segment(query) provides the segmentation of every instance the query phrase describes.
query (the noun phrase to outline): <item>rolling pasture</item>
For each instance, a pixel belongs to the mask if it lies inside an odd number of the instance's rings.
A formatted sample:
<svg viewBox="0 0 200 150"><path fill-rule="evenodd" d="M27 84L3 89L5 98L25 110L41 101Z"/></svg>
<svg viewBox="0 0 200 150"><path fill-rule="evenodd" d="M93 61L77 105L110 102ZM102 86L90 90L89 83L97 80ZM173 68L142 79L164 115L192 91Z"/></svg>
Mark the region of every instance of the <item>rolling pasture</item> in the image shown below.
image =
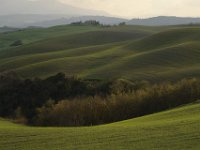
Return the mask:
<svg viewBox="0 0 200 150"><path fill-rule="evenodd" d="M200 38L200 27L196 26L177 26L155 27L133 26L100 27L88 26L59 26L45 29L26 29L22 31L11 32L6 35L1 34L0 37L3 47L0 52L0 70L1 72L10 70L15 71L25 78L40 77L46 77L55 74L59 72L63 72L69 75L77 75L86 78L124 78L134 80L151 80L155 81L166 79L170 79L172 80L187 77L200 76L200 46L199 42ZM20 39L25 43L21 46L15 47L9 47L7 43L11 43L15 40Z"/></svg>
<svg viewBox="0 0 200 150"><path fill-rule="evenodd" d="M0 150L25 150L29 149L34 150L42 150L46 149L50 150L61 149L86 149L84 150L93 149L111 149L116 150L116 149L155 150L175 150L179 149L184 150L200 150L200 121L200 102L184 106L171 110L155 114L133 119L115 123L106 125L90 127L53 128L31 127L20 125L15 124L10 122L6 120L0 120Z"/></svg>
<svg viewBox="0 0 200 150"><path fill-rule="evenodd" d="M110 27L77 25L67 25L48 28L32 28L22 29L11 32L4 32L0 33L0 72L14 71L24 78L45 77L62 72L68 75L76 75L80 77L92 79L103 79L112 78L135 80L164 81L180 79L188 77L200 77L200 26L168 26L156 27L134 26L114 26ZM70 127L66 128L48 127L32 127L23 125L15 124L8 120L0 119L0 150L24 150L29 149L34 150L77 149L112 149L159 150L200 150L200 101L192 104L183 106L163 112L105 125L89 127ZM11 46L16 40L21 40L23 44L18 46Z"/></svg>

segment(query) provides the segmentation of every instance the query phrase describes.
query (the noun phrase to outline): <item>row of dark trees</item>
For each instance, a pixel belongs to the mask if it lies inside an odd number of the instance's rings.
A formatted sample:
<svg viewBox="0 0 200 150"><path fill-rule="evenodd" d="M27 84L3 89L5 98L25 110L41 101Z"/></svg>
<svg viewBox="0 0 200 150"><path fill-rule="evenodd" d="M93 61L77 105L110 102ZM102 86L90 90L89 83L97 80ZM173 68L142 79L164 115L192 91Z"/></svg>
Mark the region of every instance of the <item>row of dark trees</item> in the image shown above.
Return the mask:
<svg viewBox="0 0 200 150"><path fill-rule="evenodd" d="M71 25L87 25L92 26L90 25L95 26L109 27L113 26L112 25L108 25L102 24L98 21L94 20L88 20L86 21L82 22L84 21L72 22ZM126 24L126 22L122 22L117 25L121 26L125 26ZM115 24L114 26L116 26Z"/></svg>
<svg viewBox="0 0 200 150"><path fill-rule="evenodd" d="M36 78L34 79L22 79L16 74L12 72L8 72L10 73L5 73L0 75L0 117L11 117L15 116L16 110L20 110L22 115L26 118L28 118L29 122L35 117L36 113L36 108L41 107L49 100L52 99L56 103L61 100L66 99L72 99L76 97L94 97L96 96L105 97L112 94L111 93L118 92L117 88L114 87L116 82L114 81L88 80L84 80L73 76L67 77L64 73L59 73L53 76L43 79ZM130 91L134 88L138 87L137 85L131 86L124 86L129 83L122 83L122 87L125 88L120 91Z"/></svg>
<svg viewBox="0 0 200 150"><path fill-rule="evenodd" d="M200 79L185 79L176 83L163 83L153 85L145 81L137 82L132 82L128 80L86 80L71 76L66 76L62 72L44 79L34 78L36 79L21 79L16 73L11 72L9 73L0 74L0 117L7 117L17 119L21 119L28 124L43 126L71 126L94 125L118 121L156 112L175 107L184 104L190 103L200 99Z"/></svg>
<svg viewBox="0 0 200 150"><path fill-rule="evenodd" d="M100 22L99 22L95 20L88 20L84 22L80 21L71 23L71 25L88 25L97 26L101 25Z"/></svg>
<svg viewBox="0 0 200 150"><path fill-rule="evenodd" d="M72 101L66 100L61 101L57 103L50 101L42 107L37 109L37 115L34 121L35 125L44 126L86 126L95 125L114 122L133 118L173 108L182 105L191 103L197 101L200 97L200 79L185 79L173 84L171 83L165 83L154 85L149 86L144 89L139 89L128 94L122 95L115 95L109 96L105 98L97 97L93 98L89 97L83 99L77 98Z"/></svg>

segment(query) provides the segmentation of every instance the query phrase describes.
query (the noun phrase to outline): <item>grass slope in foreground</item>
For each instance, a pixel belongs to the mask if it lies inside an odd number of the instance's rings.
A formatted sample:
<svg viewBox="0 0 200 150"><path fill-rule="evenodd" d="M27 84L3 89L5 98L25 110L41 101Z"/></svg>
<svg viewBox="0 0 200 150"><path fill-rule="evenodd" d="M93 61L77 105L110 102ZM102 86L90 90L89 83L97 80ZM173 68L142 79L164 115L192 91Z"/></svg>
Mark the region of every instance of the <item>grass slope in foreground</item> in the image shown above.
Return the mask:
<svg viewBox="0 0 200 150"><path fill-rule="evenodd" d="M116 123L105 125L93 127L67 128L42 128L28 127L14 124L7 121L1 120L0 123L0 150L25 150L29 149L38 150L42 150L46 149L51 150L60 149L58 150L67 149L117 149L154 150L200 150L200 103L196 103L175 109L151 115Z"/></svg>

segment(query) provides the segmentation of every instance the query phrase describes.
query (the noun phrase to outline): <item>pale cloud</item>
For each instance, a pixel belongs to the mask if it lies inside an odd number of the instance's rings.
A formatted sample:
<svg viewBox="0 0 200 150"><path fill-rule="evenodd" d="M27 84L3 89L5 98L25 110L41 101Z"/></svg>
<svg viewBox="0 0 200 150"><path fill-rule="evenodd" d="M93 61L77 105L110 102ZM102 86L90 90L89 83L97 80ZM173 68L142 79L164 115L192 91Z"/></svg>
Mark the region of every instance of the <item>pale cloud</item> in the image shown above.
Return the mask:
<svg viewBox="0 0 200 150"><path fill-rule="evenodd" d="M58 0L61 1L67 4L78 7L97 10L102 10L107 12L113 15L127 17L137 17L135 18L144 17L148 17L161 15L180 16L188 16L199 17L200 15L200 0Z"/></svg>

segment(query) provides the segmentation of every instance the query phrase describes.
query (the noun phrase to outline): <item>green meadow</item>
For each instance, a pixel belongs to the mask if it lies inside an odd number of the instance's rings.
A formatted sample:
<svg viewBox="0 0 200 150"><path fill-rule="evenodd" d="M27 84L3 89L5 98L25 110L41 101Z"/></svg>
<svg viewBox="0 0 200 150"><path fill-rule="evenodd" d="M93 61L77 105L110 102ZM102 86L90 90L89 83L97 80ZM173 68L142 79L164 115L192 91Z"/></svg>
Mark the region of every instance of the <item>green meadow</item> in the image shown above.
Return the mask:
<svg viewBox="0 0 200 150"><path fill-rule="evenodd" d="M59 72L63 72L69 75L77 75L84 78L124 78L134 80L147 80L156 81L166 79L170 79L174 80L186 77L200 76L200 46L199 42L200 38L200 26L170 26L156 27L134 26L117 26L111 27L89 26L75 26L69 25L67 26L61 26L44 29L25 29L21 31L6 33L1 33L0 37L3 47L0 52L0 71L12 70L20 74L23 78L46 77L55 74ZM23 46L11 47L8 45L18 39L22 40Z"/></svg>
<svg viewBox="0 0 200 150"><path fill-rule="evenodd" d="M200 104L198 101L197 103L179 107L175 109L155 114L133 119L115 123L106 125L97 126L89 127L53 128L31 127L20 125L15 124L5 120L0 120L0 150L25 150L29 149L34 150L42 150L46 149L50 150L69 149L86 149L84 150L93 149L109 149L117 150L115 149L155 150L200 150Z"/></svg>
<svg viewBox="0 0 200 150"><path fill-rule="evenodd" d="M75 75L84 79L120 79L124 81L140 81L145 80L154 82L179 80L180 79L200 76L200 26L197 25L148 27L146 26L112 26L108 27L102 26L72 25L65 25L48 28L30 28L9 32L0 32L0 72L14 71L24 79L37 77L44 78L62 72L68 75ZM200 150L200 102L182 106L177 108L162 112L141 117L105 125L86 127L34 127L16 124L9 120L4 119L0 119L0 150L38 150L83 149L87 150L92 149L103 149L114 150L118 149L151 150ZM18 40L22 41L22 45L16 46L10 46Z"/></svg>

